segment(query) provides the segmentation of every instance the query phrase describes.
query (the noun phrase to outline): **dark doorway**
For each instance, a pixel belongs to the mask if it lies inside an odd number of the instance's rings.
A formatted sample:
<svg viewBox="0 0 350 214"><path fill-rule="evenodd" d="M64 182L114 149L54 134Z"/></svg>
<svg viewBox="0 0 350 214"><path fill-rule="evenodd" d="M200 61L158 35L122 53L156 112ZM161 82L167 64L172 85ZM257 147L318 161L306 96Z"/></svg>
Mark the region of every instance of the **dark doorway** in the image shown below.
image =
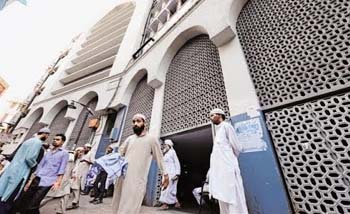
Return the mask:
<svg viewBox="0 0 350 214"><path fill-rule="evenodd" d="M210 156L212 149L212 143L213 145L211 126L205 126L205 127L192 130L171 136L163 139L171 139L174 143L174 148L178 156L180 162L181 168L181 174L180 179L178 184L178 188L177 195L179 200L182 205L183 211L191 212L196 212L199 207L192 193L193 188L201 187L206 178L206 175L209 168L210 160ZM205 210L201 213L207 213Z"/></svg>

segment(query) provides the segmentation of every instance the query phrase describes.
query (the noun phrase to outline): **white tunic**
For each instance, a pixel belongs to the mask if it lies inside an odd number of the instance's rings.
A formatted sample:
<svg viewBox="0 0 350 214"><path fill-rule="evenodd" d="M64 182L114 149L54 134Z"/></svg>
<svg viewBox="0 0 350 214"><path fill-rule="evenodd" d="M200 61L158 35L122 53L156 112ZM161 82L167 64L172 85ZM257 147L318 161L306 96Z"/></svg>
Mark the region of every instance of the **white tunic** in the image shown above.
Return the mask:
<svg viewBox="0 0 350 214"><path fill-rule="evenodd" d="M244 213L248 213L246 203L244 192L243 184L240 172L239 164L237 158L241 149L234 131L233 126L226 122L222 122L216 126L216 132L214 140L213 148L210 159L209 182L209 191L212 196L216 199L223 202L231 204L235 209L233 213L238 214Z"/></svg>
<svg viewBox="0 0 350 214"><path fill-rule="evenodd" d="M164 156L164 166L167 173L168 171L169 179L169 184L167 188L161 192L161 195L159 201L163 203L170 204L175 204L177 201L177 196L176 198L177 190L177 186L178 180L173 181L172 179L177 175L180 175L181 171L180 164L177 156L175 151L172 147Z"/></svg>
<svg viewBox="0 0 350 214"><path fill-rule="evenodd" d="M87 175L91 165L94 161L91 150L88 153L83 156L82 157L77 168L77 172L76 172L78 177L78 181L80 181L80 185L82 190L86 189L85 188L86 180Z"/></svg>

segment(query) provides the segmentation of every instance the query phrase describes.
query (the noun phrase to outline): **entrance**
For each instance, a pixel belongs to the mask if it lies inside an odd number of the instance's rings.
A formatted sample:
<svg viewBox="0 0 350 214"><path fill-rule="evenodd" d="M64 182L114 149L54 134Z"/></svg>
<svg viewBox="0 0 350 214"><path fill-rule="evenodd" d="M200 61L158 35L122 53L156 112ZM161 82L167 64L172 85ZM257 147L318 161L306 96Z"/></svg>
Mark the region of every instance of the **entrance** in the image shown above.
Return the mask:
<svg viewBox="0 0 350 214"><path fill-rule="evenodd" d="M211 126L205 126L205 127L185 132L168 137L163 139L171 139L174 143L174 148L176 152L180 162L181 168L181 175L179 180L178 187L177 195L178 199L182 205L183 211L192 213L197 211L199 207L192 193L193 188L201 187L206 178L206 175L209 168L210 160L210 156L212 149L212 143L213 145ZM207 213L204 209L202 213Z"/></svg>

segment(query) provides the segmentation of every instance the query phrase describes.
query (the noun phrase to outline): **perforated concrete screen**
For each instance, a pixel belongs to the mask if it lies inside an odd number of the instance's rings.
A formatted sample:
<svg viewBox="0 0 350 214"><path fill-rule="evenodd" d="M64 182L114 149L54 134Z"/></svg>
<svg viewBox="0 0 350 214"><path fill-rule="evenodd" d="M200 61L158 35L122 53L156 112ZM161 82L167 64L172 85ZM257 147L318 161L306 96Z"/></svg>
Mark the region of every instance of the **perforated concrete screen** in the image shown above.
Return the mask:
<svg viewBox="0 0 350 214"><path fill-rule="evenodd" d="M140 113L145 115L147 120L146 125L148 129L151 118L153 104L154 94L154 90L151 86L147 85L147 77L145 76L137 85L135 90L132 95L128 108L128 111L126 116L122 135L121 142L123 142L127 137L132 135L133 134L132 123L132 118L135 114Z"/></svg>
<svg viewBox="0 0 350 214"><path fill-rule="evenodd" d="M239 38L242 44L249 67L261 105L265 108L275 107L283 103L287 103L326 92L350 86L350 21L349 16L350 2L345 0L336 0L332 1L326 0L250 0L240 14L237 25Z"/></svg>
<svg viewBox="0 0 350 214"><path fill-rule="evenodd" d="M32 138L41 128L45 127L45 125L41 123L39 123L39 122L41 118L43 113L41 112L40 116L35 120L33 124L28 131L25 138L23 139L26 140Z"/></svg>
<svg viewBox="0 0 350 214"><path fill-rule="evenodd" d="M296 213L350 213L350 153L349 149L350 141L350 93L347 94L320 99L315 101L274 111L266 114L267 123L276 149L294 206Z"/></svg>
<svg viewBox="0 0 350 214"><path fill-rule="evenodd" d="M67 110L67 106L66 106L57 114L49 126L51 133L47 140L45 141L48 143L52 143L54 138L56 134L65 134L66 131L69 125L70 121L66 118L65 117Z"/></svg>
<svg viewBox="0 0 350 214"><path fill-rule="evenodd" d="M227 100L224 82L219 55L217 48L211 41L207 35L201 35L189 40L178 52L172 61L166 76L164 102L161 133L163 134L179 132L183 130L200 126L209 122L209 112L214 108L222 108L228 114L229 110Z"/></svg>
<svg viewBox="0 0 350 214"><path fill-rule="evenodd" d="M260 102L264 110L267 122L295 212L300 213L350 213L350 153L349 149L350 139L349 129L350 123L350 96L348 87L350 86L350 39L350 21L349 17L350 5L349 1L339 0L330 1L322 0L303 0L251 0L246 4L241 13L237 23L238 34Z"/></svg>
<svg viewBox="0 0 350 214"><path fill-rule="evenodd" d="M93 133L93 129L89 128L88 126L89 120L93 118L93 117L90 113L89 115L85 122L84 123L84 118L88 111L85 107L81 112L74 127L67 146L68 149L73 149L74 147L74 143L78 143L77 144L74 148L85 145L83 144L89 143L90 137L91 137ZM90 109L94 110L97 106L98 98L96 97L90 101L87 105ZM81 129L81 133L79 139L77 140L80 131Z"/></svg>

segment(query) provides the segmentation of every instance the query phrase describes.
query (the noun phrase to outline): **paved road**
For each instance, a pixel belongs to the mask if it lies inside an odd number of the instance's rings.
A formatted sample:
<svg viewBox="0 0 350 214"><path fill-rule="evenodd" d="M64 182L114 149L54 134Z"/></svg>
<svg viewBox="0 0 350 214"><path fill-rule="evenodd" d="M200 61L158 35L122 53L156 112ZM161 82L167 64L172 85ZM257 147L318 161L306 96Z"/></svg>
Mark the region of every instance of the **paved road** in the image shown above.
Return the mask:
<svg viewBox="0 0 350 214"><path fill-rule="evenodd" d="M111 207L111 198L105 198L103 204L94 205L88 202L91 198L87 196L82 196L79 209L68 211L67 214L83 214L87 213L94 214L112 214ZM142 209L141 214L158 214L156 213L163 214L181 214L196 213L194 212L186 212L173 210L161 211L160 212L159 208L151 207L147 207L143 206ZM47 203L41 210L41 214L55 214L56 212L56 208L58 205L59 201L57 200L52 200Z"/></svg>

